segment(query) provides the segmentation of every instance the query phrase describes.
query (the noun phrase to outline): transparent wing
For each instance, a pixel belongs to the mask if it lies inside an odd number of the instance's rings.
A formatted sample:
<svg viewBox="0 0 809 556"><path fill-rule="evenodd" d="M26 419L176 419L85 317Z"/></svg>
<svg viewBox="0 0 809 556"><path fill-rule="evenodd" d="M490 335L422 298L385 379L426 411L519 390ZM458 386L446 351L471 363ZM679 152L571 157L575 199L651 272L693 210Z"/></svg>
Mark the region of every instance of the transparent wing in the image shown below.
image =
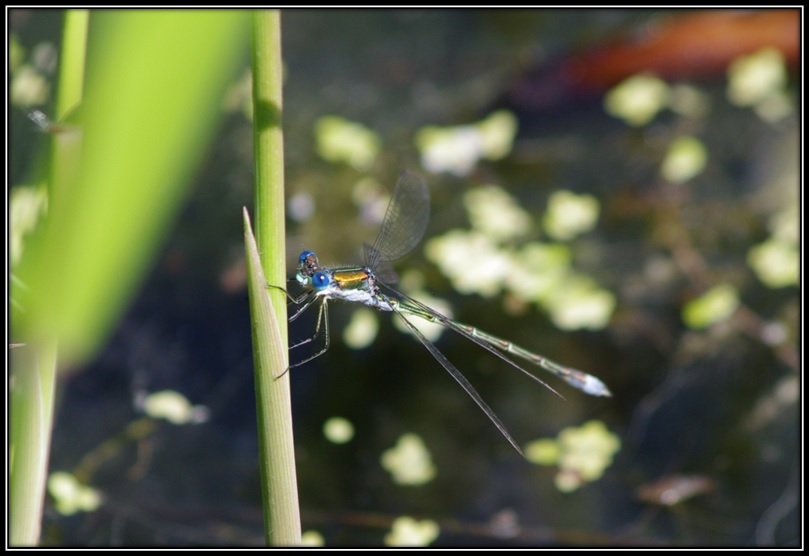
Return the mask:
<svg viewBox="0 0 809 556"><path fill-rule="evenodd" d="M429 191L425 182L419 175L408 172L404 172L398 180L392 197L386 211L379 235L371 247L365 246L364 253L367 267L374 270L381 261L391 261L402 257L412 250L421 240L425 232L429 220L430 206Z"/></svg>

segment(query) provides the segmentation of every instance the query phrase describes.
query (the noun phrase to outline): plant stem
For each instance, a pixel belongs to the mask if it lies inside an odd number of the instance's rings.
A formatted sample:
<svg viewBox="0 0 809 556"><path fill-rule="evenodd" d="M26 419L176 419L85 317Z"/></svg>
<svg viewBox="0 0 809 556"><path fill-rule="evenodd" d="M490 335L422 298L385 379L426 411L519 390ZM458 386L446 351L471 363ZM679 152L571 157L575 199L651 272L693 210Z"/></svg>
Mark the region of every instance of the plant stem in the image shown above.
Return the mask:
<svg viewBox="0 0 809 556"><path fill-rule="evenodd" d="M284 373L287 366L287 342L286 301L282 292L275 289L267 291L266 284L283 285L285 281L285 218L284 214L282 108L282 73L280 26L280 13L276 10L255 12L253 22L253 78L254 142L256 185L256 231L263 273L251 266L248 246L248 266L254 283L250 290L254 340L254 356L260 457L266 542L272 546L300 545L300 526L290 400L289 375ZM263 279L262 274L268 279L257 288L255 282ZM273 314L276 322L268 323L266 317Z"/></svg>

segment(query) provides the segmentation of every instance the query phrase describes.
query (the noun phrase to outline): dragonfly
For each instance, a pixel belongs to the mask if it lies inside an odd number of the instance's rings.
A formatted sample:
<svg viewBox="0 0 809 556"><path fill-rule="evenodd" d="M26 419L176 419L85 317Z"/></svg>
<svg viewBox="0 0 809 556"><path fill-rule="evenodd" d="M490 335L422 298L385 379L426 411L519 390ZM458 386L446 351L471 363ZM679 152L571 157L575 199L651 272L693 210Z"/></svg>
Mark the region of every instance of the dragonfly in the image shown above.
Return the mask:
<svg viewBox="0 0 809 556"><path fill-rule="evenodd" d="M290 347L297 348L318 338L323 328L325 339L323 348L309 357L290 366L296 367L312 360L326 352L329 346L328 319L328 301L339 300L362 304L384 312L391 312L397 315L412 334L460 385L514 448L524 457L523 451L502 422L465 377L446 357L407 317L417 317L443 326L461 335L496 356L561 397L551 386L515 362L510 356L517 357L539 366L577 389L594 396L611 396L609 389L601 380L590 374L558 363L474 327L454 320L397 290L388 283L395 280L395 274L390 263L406 255L420 242L426 230L430 212L429 190L421 176L405 171L398 180L384 216L379 234L373 245L363 244L365 265L359 266L324 267L320 265L317 255L312 250L305 250L299 256L296 280L305 290L296 298L290 298L298 307L289 320L293 321L314 304L320 302L314 335Z"/></svg>

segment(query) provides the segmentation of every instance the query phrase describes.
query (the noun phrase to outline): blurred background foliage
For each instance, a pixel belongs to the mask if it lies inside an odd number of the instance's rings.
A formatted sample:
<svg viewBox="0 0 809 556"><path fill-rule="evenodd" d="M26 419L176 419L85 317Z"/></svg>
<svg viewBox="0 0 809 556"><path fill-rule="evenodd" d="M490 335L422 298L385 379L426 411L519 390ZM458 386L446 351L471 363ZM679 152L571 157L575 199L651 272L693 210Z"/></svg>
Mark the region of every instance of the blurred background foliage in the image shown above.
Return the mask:
<svg viewBox="0 0 809 556"><path fill-rule="evenodd" d="M797 545L800 541L798 489L800 468L798 239L799 135L796 88L797 12L562 10L290 10L281 16L286 71L284 116L290 278L300 250L314 249L324 265L360 262L360 244L373 239L397 176L405 168L422 174L431 188L432 215L425 241L397 265L401 289L460 320L603 379L614 393L611 399L592 399L549 378L565 400L509 371L504 364L456 335L431 333L441 350L473 383L538 465L522 460L425 350L379 313L333 304L330 313L331 347L325 356L291 372L302 514L306 541L333 546L399 544L508 546L589 545ZM196 168L194 186L137 296L96 357L60 377L43 543L50 545L256 545L262 542L252 369L240 208L252 202L252 155L247 56L220 104L224 120L213 146ZM13 10L10 20L10 202L12 263L35 225L43 196L22 187L35 174L43 140L24 112L33 106L48 112L58 59L61 12ZM292 342L312 335L315 313L291 326Z"/></svg>

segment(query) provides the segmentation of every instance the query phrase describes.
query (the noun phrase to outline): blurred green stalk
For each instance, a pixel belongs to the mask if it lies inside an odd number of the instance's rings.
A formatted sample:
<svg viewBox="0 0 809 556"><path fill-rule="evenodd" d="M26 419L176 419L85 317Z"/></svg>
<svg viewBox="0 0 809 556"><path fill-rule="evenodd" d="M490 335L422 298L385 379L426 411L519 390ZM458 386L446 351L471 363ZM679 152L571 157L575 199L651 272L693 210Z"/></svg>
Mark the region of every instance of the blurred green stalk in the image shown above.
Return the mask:
<svg viewBox="0 0 809 556"><path fill-rule="evenodd" d="M26 231L19 245L10 288L12 341L27 344L13 350L10 386L9 472L10 494L10 544L33 545L39 541L51 441L56 371L84 364L101 348L146 273L175 217L220 116L217 109L245 47L245 30L250 14L245 11L70 10L65 15L55 107L49 117L58 124L47 130L46 139L52 142L46 169L34 184L14 184L21 190L47 188L47 210L38 212L35 229Z"/></svg>
<svg viewBox="0 0 809 556"><path fill-rule="evenodd" d="M57 343L55 339L46 338L31 345L16 349L11 358L14 362L10 392L9 525L9 546L34 546L39 543L52 433L55 385L57 366ZM67 10L65 17L56 111L54 121L61 121L72 107L79 105L82 100L89 14L87 10ZM67 188L76 177L77 167L72 161L80 157L80 141L75 134L53 134L49 178L51 204L58 197L56 188Z"/></svg>

